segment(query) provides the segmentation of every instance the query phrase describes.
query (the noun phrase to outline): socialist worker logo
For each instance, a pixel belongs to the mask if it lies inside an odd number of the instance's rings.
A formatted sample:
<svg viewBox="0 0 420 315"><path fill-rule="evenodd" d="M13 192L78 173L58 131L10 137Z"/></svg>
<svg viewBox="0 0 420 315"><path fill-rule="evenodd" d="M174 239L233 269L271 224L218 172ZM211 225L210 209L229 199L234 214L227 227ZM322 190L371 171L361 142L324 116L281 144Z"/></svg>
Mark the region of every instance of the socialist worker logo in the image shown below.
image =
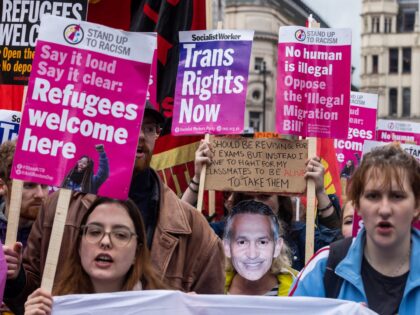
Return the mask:
<svg viewBox="0 0 420 315"><path fill-rule="evenodd" d="M295 33L295 37L298 41L303 42L306 38L306 34L304 30L302 29L298 29Z"/></svg>
<svg viewBox="0 0 420 315"><path fill-rule="evenodd" d="M66 27L63 34L64 35L64 39L70 44L74 45L78 44L82 41L84 36L84 32L80 25L75 24L71 24Z"/></svg>

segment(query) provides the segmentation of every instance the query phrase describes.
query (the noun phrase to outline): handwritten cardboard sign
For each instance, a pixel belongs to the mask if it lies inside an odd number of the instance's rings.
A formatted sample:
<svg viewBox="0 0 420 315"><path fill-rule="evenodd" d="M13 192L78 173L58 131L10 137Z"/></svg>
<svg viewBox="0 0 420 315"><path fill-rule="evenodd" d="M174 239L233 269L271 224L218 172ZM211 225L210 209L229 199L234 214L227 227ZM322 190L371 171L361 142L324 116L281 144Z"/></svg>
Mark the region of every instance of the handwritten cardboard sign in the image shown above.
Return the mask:
<svg viewBox="0 0 420 315"><path fill-rule="evenodd" d="M307 140L293 141L274 139L264 139L217 137L212 137L210 141L214 156L212 165L207 168L205 185L206 189L215 190L223 190L257 192L295 194L304 192L306 188L306 181L303 176L305 172L305 161L307 158Z"/></svg>
<svg viewBox="0 0 420 315"><path fill-rule="evenodd" d="M95 24L52 16L44 16L42 20L30 82L13 164L12 178L30 181L122 199L127 197L132 175L149 79L151 63L156 44L156 35L152 33L129 33Z"/></svg>
<svg viewBox="0 0 420 315"><path fill-rule="evenodd" d="M279 29L278 57L276 129L278 133L295 135L307 137L316 137L346 139L349 114L351 55L351 29L313 29L295 26L286 26Z"/></svg>
<svg viewBox="0 0 420 315"><path fill-rule="evenodd" d="M0 45L1 49L0 54L0 84L8 84L27 85L30 73L32 69L32 61L34 57L34 50L39 31L40 18L47 14L81 20L85 20L87 12L87 0L66 0L62 1L42 0L22 1L0 0Z"/></svg>
<svg viewBox="0 0 420 315"><path fill-rule="evenodd" d="M243 130L247 83L251 50L253 35L254 31L224 30L215 30L211 31L196 31L180 32L180 59L176 85L172 129L172 133L176 135L195 134L240 134Z"/></svg>

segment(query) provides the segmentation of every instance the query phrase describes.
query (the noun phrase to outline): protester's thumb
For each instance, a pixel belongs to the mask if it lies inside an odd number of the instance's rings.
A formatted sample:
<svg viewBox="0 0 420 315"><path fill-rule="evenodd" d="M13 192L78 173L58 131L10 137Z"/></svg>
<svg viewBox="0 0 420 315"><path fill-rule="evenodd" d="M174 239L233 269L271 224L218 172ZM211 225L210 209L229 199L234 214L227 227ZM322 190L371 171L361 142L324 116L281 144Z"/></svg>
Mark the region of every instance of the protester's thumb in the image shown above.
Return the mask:
<svg viewBox="0 0 420 315"><path fill-rule="evenodd" d="M14 242L13 251L19 254L21 254L22 253L23 245L21 242L16 242L15 244Z"/></svg>

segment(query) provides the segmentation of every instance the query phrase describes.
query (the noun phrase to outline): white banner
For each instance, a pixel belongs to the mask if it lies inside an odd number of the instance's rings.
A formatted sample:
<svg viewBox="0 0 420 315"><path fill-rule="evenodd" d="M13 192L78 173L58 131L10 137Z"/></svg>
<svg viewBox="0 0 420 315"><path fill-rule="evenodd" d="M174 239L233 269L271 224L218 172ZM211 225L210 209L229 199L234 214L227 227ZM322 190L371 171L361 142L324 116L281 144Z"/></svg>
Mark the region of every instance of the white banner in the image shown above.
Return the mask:
<svg viewBox="0 0 420 315"><path fill-rule="evenodd" d="M131 291L129 292L122 292L102 294L74 295L63 296L54 298L53 315L113 315L117 313L127 315L141 314L146 315L172 315L177 314L190 315L251 315L262 314L266 315L291 314L300 315L314 314L333 315L337 314L356 315L377 314L358 303L340 300L302 297L281 297L214 295L191 295L175 291Z"/></svg>

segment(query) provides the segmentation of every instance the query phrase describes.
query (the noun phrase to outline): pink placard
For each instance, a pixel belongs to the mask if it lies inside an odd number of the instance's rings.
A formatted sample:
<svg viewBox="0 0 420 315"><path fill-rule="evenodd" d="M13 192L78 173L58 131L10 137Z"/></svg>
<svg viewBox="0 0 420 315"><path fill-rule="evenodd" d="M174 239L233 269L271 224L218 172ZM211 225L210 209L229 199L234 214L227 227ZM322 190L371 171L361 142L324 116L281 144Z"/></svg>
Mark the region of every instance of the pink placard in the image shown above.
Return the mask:
<svg viewBox="0 0 420 315"><path fill-rule="evenodd" d="M122 199L127 197L132 174L149 78L153 52L156 46L156 36L152 34L128 33L95 24L50 16L45 16L42 20L22 121L18 139L12 172L13 178L72 189Z"/></svg>
<svg viewBox="0 0 420 315"><path fill-rule="evenodd" d="M352 173L359 162L361 158L363 149L363 144L365 140L374 140L375 136L376 126L377 107L378 97L376 94L372 94L355 92L351 92L349 122L348 135L347 140L341 139L335 139L334 143L337 159L340 165L340 176L348 178Z"/></svg>
<svg viewBox="0 0 420 315"><path fill-rule="evenodd" d="M276 110L276 129L278 133L296 135L305 137L310 136L329 138L346 139L349 114L349 107L351 76L351 29L315 29L293 26L281 27L279 32Z"/></svg>
<svg viewBox="0 0 420 315"><path fill-rule="evenodd" d="M397 141L403 143L409 143L416 144L420 145L420 123L418 123L407 121L388 120L380 119L377 124L377 140L387 142Z"/></svg>
<svg viewBox="0 0 420 315"><path fill-rule="evenodd" d="M172 126L173 135L212 134L238 134L242 132L244 127L244 117L248 74L253 35L254 31L222 30L196 31L180 32L180 59L177 77Z"/></svg>

